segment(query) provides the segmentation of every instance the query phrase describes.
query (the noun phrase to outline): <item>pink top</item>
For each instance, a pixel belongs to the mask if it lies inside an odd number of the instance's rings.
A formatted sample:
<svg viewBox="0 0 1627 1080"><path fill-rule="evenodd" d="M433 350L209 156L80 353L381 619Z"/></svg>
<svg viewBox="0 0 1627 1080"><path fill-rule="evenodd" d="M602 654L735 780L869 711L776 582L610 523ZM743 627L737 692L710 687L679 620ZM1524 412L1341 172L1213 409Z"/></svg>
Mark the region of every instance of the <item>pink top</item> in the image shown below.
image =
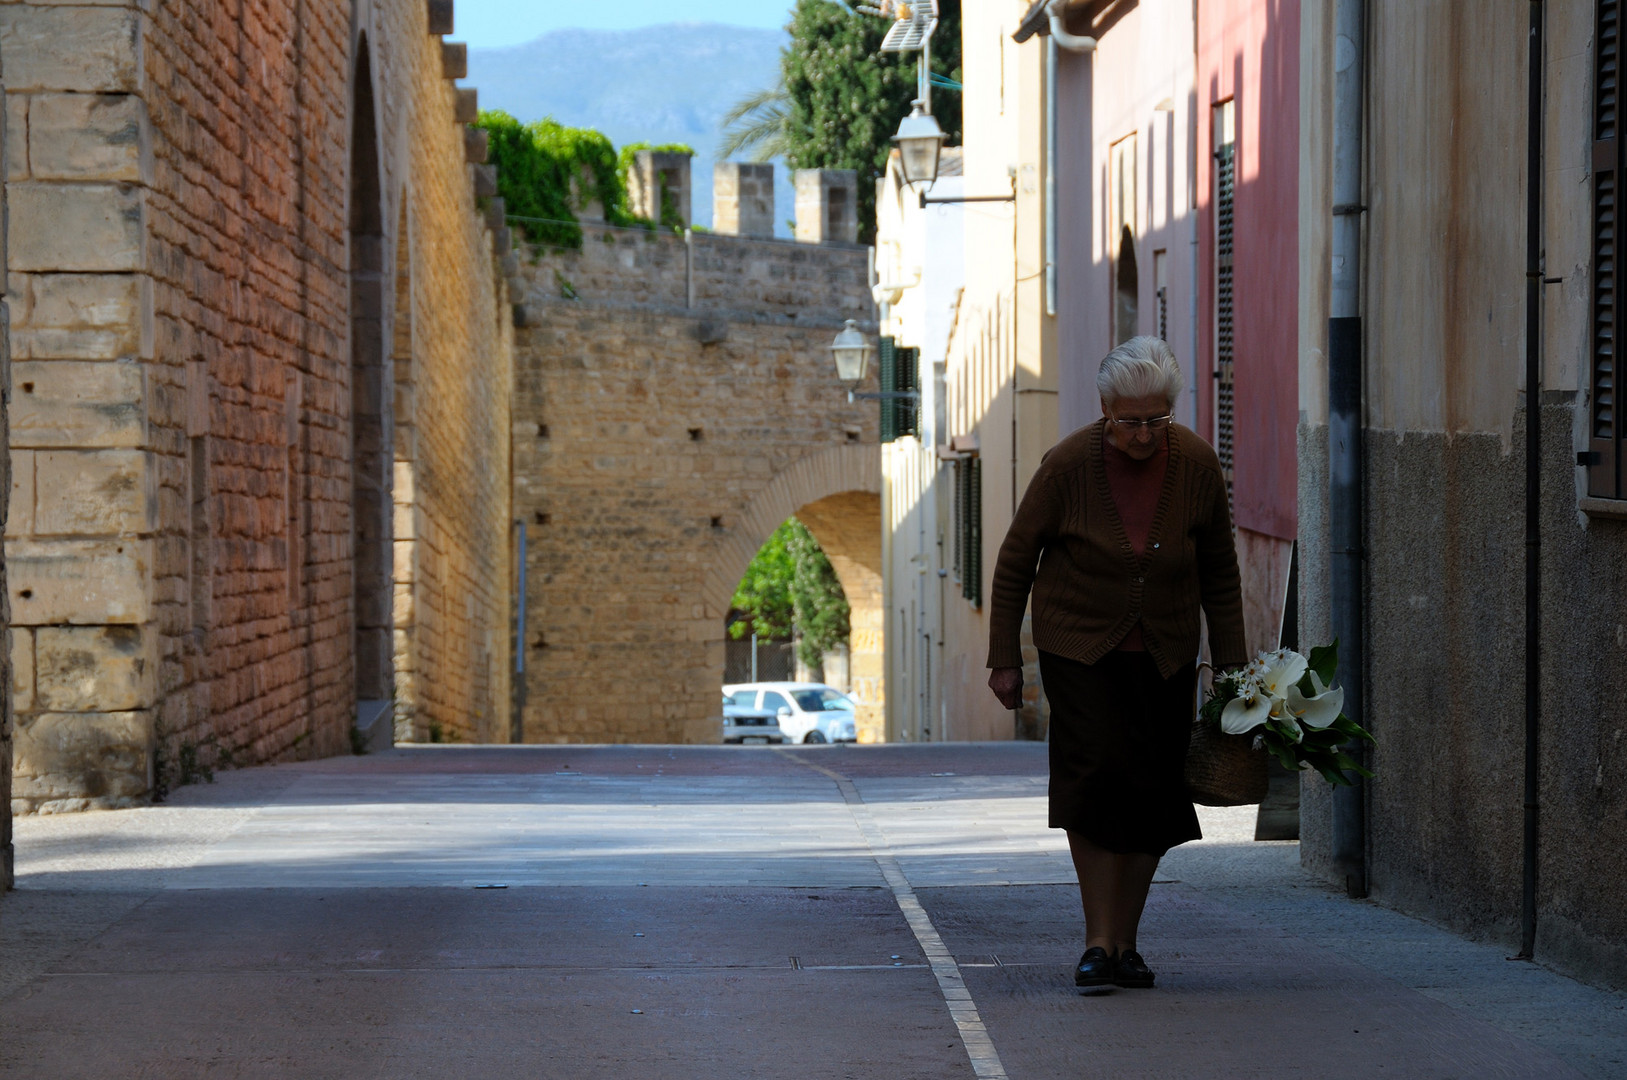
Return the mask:
<svg viewBox="0 0 1627 1080"><path fill-rule="evenodd" d="M1103 464L1115 507L1128 539L1138 558L1144 555L1166 475L1169 458L1167 431L1159 435L1157 452L1144 461L1139 461L1114 446L1110 436L1103 439ZM1138 621L1117 648L1122 651L1145 651L1141 625Z"/></svg>

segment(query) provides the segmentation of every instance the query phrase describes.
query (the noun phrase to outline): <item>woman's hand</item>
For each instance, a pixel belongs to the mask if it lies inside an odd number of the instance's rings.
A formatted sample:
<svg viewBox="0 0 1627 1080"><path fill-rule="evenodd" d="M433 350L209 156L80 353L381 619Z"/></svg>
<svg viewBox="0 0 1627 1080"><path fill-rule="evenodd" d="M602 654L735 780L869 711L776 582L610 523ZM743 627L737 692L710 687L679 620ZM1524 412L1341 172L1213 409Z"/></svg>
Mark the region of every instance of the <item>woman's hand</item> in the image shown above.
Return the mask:
<svg viewBox="0 0 1627 1080"><path fill-rule="evenodd" d="M1009 710L1016 710L1021 706L1023 681L1022 669L1015 667L993 668L987 683L1003 707Z"/></svg>

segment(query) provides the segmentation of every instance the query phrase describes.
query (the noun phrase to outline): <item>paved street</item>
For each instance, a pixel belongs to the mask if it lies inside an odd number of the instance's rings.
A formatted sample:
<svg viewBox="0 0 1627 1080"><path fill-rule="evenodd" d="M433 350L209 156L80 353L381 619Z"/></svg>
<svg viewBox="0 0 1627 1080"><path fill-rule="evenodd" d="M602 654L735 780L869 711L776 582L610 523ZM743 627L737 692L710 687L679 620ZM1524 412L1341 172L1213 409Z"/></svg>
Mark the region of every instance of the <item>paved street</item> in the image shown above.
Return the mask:
<svg viewBox="0 0 1627 1080"><path fill-rule="evenodd" d="M426 747L223 774L152 809L19 819L18 889L0 902L0 1077L414 1077L679 1078L1228 1077L1627 1077L1627 996L1592 989L1368 903L1352 903L1300 875L1295 844L1252 843L1252 810L1203 812L1206 839L1170 854L1153 889L1141 945L1160 977L1159 989L1081 996L1070 984L1083 933L1061 836L1044 828L1044 746L1006 744L909 747Z"/></svg>

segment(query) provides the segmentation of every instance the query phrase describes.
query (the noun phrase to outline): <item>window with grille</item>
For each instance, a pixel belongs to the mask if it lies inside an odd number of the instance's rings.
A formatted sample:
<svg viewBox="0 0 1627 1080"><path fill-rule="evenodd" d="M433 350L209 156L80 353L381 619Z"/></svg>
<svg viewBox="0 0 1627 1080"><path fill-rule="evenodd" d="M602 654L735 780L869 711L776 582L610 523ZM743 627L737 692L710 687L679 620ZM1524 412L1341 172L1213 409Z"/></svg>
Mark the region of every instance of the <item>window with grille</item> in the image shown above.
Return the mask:
<svg viewBox="0 0 1627 1080"><path fill-rule="evenodd" d="M1622 208L1623 143L1619 135L1619 40L1621 0L1597 0L1597 13L1593 115L1593 206L1592 210L1593 278L1589 429L1589 444L1581 459L1588 469L1588 493L1595 498L1623 499L1621 441L1615 348L1622 335L1622 311L1621 280L1615 265Z"/></svg>
<svg viewBox="0 0 1627 1080"><path fill-rule="evenodd" d="M1215 447L1230 495L1233 485L1234 466L1235 392L1233 247L1236 148L1233 101L1228 101L1213 107L1213 126L1215 173L1215 252L1216 279L1215 298Z"/></svg>
<svg viewBox="0 0 1627 1080"><path fill-rule="evenodd" d="M955 518L954 563L956 575L961 585L962 596L976 606L981 606L981 460L977 457L958 459L954 464L955 494Z"/></svg>

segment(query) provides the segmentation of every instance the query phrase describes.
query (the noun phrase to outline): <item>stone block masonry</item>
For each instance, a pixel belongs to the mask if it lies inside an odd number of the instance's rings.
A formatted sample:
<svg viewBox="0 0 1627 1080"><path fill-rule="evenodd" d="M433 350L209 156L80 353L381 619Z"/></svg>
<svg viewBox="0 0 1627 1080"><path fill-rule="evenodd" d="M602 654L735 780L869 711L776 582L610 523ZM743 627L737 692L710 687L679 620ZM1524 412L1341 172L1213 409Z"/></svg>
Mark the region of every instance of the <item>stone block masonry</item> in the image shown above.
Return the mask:
<svg viewBox="0 0 1627 1080"><path fill-rule="evenodd" d="M166 3L0 4L0 56L7 70L5 173L12 225L6 247L15 312L13 516L5 524L19 704L10 806L22 812L137 805L172 783L183 748L249 763L349 752L360 678L374 678L362 695L392 704L400 737L490 739L508 732L510 303L493 233L478 211L445 50L423 0L274 0L225 15L212 0Z"/></svg>
<svg viewBox="0 0 1627 1080"><path fill-rule="evenodd" d="M723 644L730 597L752 556L778 525L800 510L829 554L852 604L863 733L873 740L881 735L879 454L875 403L849 402L831 367L828 346L845 319L872 320L866 249L698 235L691 237L589 226L581 250L522 252L528 325L517 337L517 388L514 407L515 510L528 527L524 738L533 742L712 742L719 739Z"/></svg>
<svg viewBox="0 0 1627 1080"><path fill-rule="evenodd" d="M12 839L11 790L13 730L16 702L30 703L32 698L31 680L17 685L10 648L0 648L0 893L10 889L14 878L14 851ZM10 311L4 261L4 239L0 233L0 523L9 524L7 514L12 486L9 455L6 451L8 410L11 387ZM4 552L0 549L0 631L9 636L9 608ZM8 163L12 150L12 140L5 122L9 116L9 111L0 114L0 177L8 176ZM0 224L7 220L6 186L0 182ZM0 49L0 103L6 100L4 84L4 52Z"/></svg>

